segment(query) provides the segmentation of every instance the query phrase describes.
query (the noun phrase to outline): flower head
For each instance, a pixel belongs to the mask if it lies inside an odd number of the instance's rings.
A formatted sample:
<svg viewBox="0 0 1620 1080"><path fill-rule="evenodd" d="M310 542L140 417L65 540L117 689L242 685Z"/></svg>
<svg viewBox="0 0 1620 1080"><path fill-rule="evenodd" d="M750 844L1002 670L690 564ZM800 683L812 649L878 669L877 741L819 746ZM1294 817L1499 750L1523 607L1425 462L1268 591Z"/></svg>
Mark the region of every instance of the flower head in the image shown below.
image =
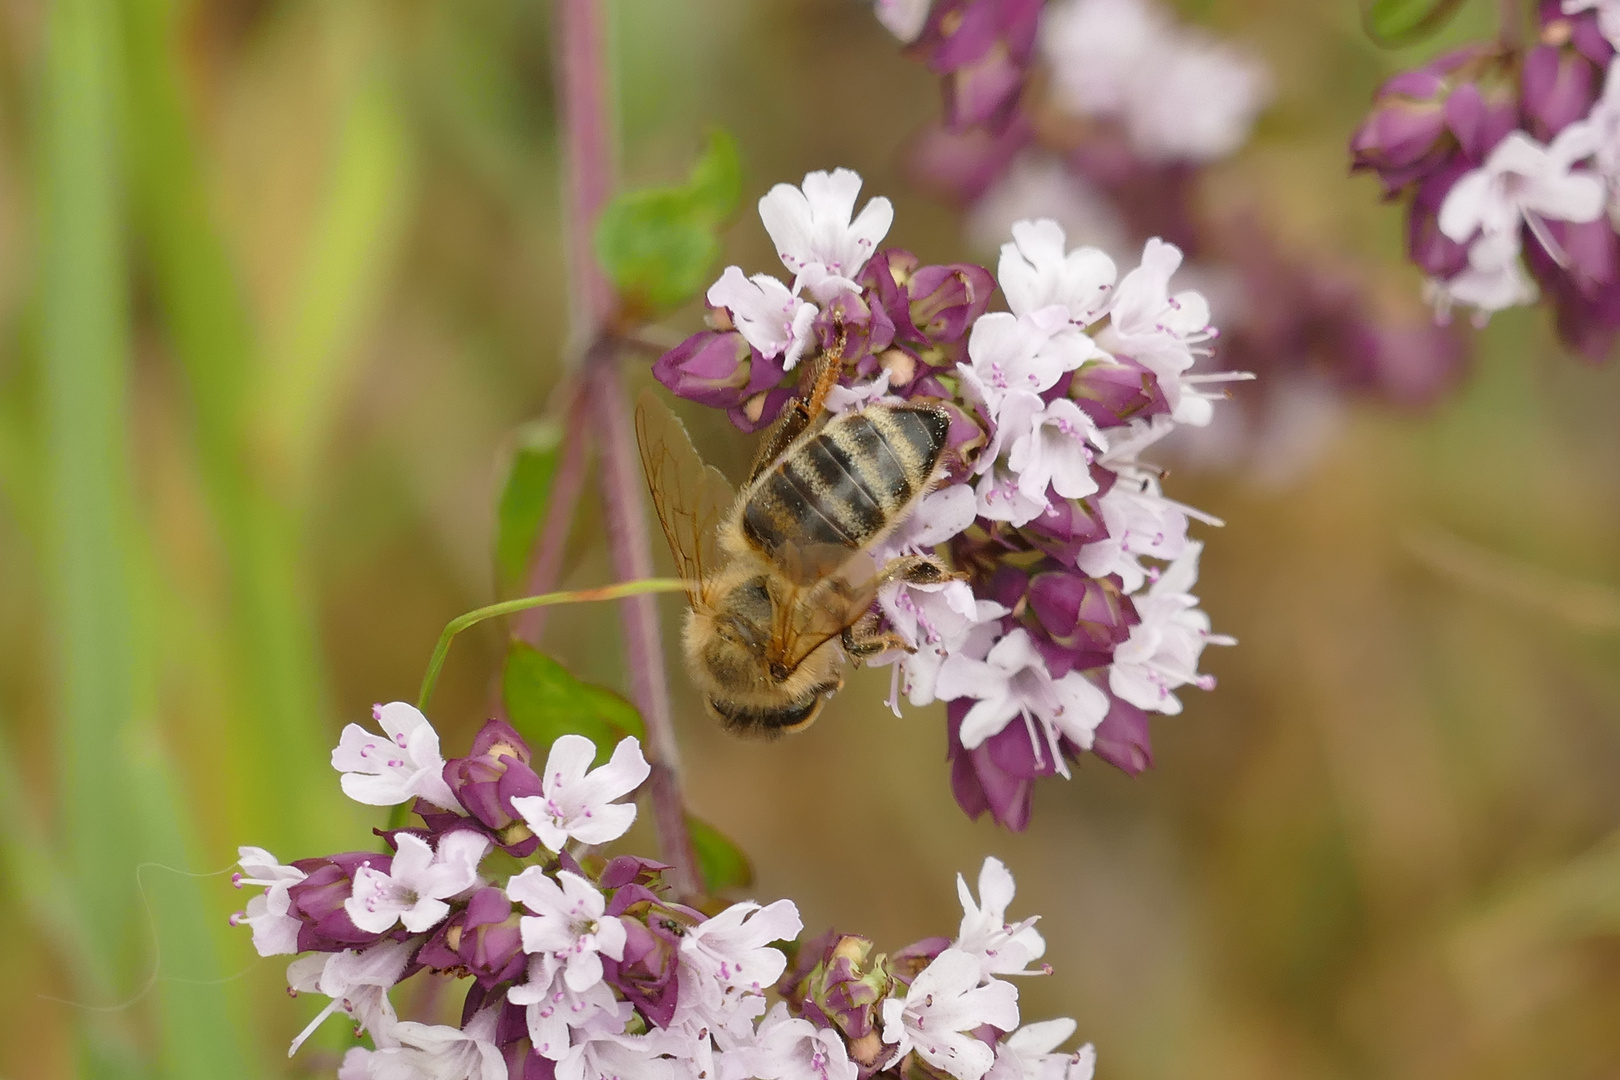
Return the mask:
<svg viewBox="0 0 1620 1080"><path fill-rule="evenodd" d="M412 833L399 833L396 837L398 848L386 871L366 864L354 873L352 894L344 904L344 910L357 928L373 933L384 933L399 923L414 934L433 928L450 912L446 900L470 889L477 883L477 866L491 846L486 836L469 830L456 830L439 837L437 851Z"/></svg>
<svg viewBox="0 0 1620 1080"><path fill-rule="evenodd" d="M622 836L637 816L634 803L623 804L615 801L635 790L649 776L650 768L640 752L639 741L632 737L619 742L609 762L594 770L590 768L597 752L593 742L582 736L567 733L553 743L541 780L543 794L515 799L511 802L548 850L561 851L569 839L588 844L602 844Z"/></svg>
<svg viewBox="0 0 1620 1080"><path fill-rule="evenodd" d="M452 810L458 806L441 774L444 763L440 756L438 734L420 711L403 701L373 706L373 718L385 732L383 739L352 723L343 729L338 747L332 751L332 767L343 774L340 781L345 794L364 805L391 806L420 797L439 807Z"/></svg>
<svg viewBox="0 0 1620 1080"><path fill-rule="evenodd" d="M819 301L828 302L843 292L860 292L854 280L892 225L893 209L887 197L873 197L857 216L854 209L862 184L859 174L842 167L831 172L818 171L807 174L800 187L778 183L759 201L759 213L785 267L797 275L793 292L807 291Z"/></svg>

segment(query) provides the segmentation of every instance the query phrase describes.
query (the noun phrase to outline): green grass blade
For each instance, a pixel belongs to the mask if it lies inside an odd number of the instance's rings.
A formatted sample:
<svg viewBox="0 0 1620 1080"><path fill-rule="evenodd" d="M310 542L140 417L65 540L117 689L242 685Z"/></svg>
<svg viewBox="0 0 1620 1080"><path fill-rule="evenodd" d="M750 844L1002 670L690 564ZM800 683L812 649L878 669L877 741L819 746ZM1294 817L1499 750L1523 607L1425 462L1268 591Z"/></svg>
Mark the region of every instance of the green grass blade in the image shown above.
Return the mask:
<svg viewBox="0 0 1620 1080"><path fill-rule="evenodd" d="M215 937L222 922L204 902L203 889L226 890L224 877L193 877L195 842L191 839L173 770L156 738L149 736L131 750L130 777L134 815L147 861L140 870L141 895L150 914L157 964L157 992L161 1011L162 1075L173 1080L215 1080L222 1077L249 1079L260 1071L250 1066L240 1023L242 984L224 981Z"/></svg>
<svg viewBox="0 0 1620 1080"><path fill-rule="evenodd" d="M233 703L231 725L239 823L266 844L302 850L333 839L344 818L333 810L337 792L310 763L323 760L327 751L313 615L301 569L296 510L276 497L273 480L254 451L251 404L264 361L237 270L207 209L214 203L203 181L202 156L183 100L176 5L140 1L126 6L130 162L140 237L152 267L163 323L189 392L197 457L230 575L229 616ZM257 810L276 805L274 815Z"/></svg>
<svg viewBox="0 0 1620 1080"><path fill-rule="evenodd" d="M70 870L96 948L108 956L119 956L132 906L130 847L124 829L120 735L131 715L134 690L131 604L127 565L130 487L126 414L128 350L114 117L114 14L102 0L66 0L51 6L41 122L42 400L49 513L47 568L59 707L60 819Z"/></svg>

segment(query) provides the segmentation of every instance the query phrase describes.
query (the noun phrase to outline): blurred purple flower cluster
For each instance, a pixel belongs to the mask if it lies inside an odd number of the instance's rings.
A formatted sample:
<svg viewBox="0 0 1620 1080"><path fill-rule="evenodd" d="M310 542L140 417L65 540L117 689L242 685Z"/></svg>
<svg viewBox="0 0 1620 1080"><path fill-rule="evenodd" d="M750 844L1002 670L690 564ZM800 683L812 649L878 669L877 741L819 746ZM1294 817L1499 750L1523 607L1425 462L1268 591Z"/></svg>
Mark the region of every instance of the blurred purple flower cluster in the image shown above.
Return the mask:
<svg viewBox="0 0 1620 1080"><path fill-rule="evenodd" d="M941 81L945 106L941 118L917 137L910 151L910 170L917 185L965 208L967 235L981 248L992 249L1018 219L1053 218L1074 238L1122 259L1152 236L1177 244L1189 261L1188 272L1224 312L1221 366L1260 375L1262 383L1240 397L1216 433L1201 435L1185 447L1203 465L1243 465L1263 475L1298 472L1345 398L1370 397L1402 406L1425 406L1449 390L1464 369L1464 343L1452 329L1435 325L1418 309L1393 311L1372 299L1357 269L1319 254L1287 252L1271 237L1263 207L1241 206L1214 213L1201 189L1207 169L1242 148L1271 93L1270 76L1258 56L1183 22L1153 0L878 0L877 16Z"/></svg>
<svg viewBox="0 0 1620 1080"><path fill-rule="evenodd" d="M636 816L635 804L623 802L649 773L635 739L622 740L607 763L592 769L598 748L578 734L557 738L541 770L518 732L499 720L486 723L467 757L442 761L434 729L416 708L397 702L375 710L382 735L351 724L332 758L346 794L367 805L413 804L424 825L384 833L390 853L353 852L281 864L264 849L243 847L236 885L262 889L232 921L249 927L261 956L300 954L288 967L289 988L330 999L292 1043L290 1055L333 1013L343 1012L372 1043L346 1051L338 1080L745 1080L862 1080L870 1076L1090 1080L1095 1054L1054 1052L1076 1029L1071 1019L1020 1026L1017 989L1004 977L1029 974L1046 947L1032 919L1007 923L1014 879L994 858L981 870L978 898L958 879L964 914L956 939L932 938L885 957L866 938L830 934L800 947L801 919L792 901L688 904L668 896L660 863L630 855L607 858L593 849L622 836ZM466 986L458 1025L400 1019L390 995L395 986L424 971Z"/></svg>
<svg viewBox="0 0 1620 1080"><path fill-rule="evenodd" d="M1459 305L1473 309L1479 323L1497 311L1546 299L1555 312L1558 334L1568 347L1597 362L1607 358L1620 331L1620 241L1612 218L1620 175L1620 76L1615 75L1616 42L1620 42L1620 10L1609 0L1544 0L1538 10L1536 39L1526 49L1496 42L1471 44L1388 80L1378 92L1371 112L1350 141L1354 169L1375 172L1390 200L1408 197L1408 252L1428 277L1427 293L1442 317Z"/></svg>
<svg viewBox="0 0 1620 1080"><path fill-rule="evenodd" d="M906 645L870 661L895 667L891 706L949 701L949 751L956 799L972 817L987 812L1012 829L1026 827L1036 778L1070 772L1066 762L1089 750L1132 774L1152 764L1146 714L1179 712L1178 687L1213 685L1197 668L1203 647L1231 641L1213 634L1192 593L1201 545L1187 538L1189 519L1203 516L1167 498L1140 452L1179 426L1208 424L1227 374L1191 372L1217 334L1204 296L1169 284L1183 257L1174 244L1149 239L1138 267L1120 277L1111 257L1095 247L1068 248L1063 229L1051 219L1017 222L994 276L974 265L926 266L906 250L879 247L893 217L887 199L874 198L856 215L860 177L842 170L807 175L801 189L779 184L760 201L760 214L794 283L729 266L708 293L710 326L658 359L653 373L674 394L721 409L745 432L769 424L805 383L792 370L836 362L839 380L826 402L834 412L895 399L932 403L951 416L945 476L874 554L880 559L943 552L960 577L943 584L890 584L878 596L887 628ZM998 279L1010 311L987 311Z"/></svg>

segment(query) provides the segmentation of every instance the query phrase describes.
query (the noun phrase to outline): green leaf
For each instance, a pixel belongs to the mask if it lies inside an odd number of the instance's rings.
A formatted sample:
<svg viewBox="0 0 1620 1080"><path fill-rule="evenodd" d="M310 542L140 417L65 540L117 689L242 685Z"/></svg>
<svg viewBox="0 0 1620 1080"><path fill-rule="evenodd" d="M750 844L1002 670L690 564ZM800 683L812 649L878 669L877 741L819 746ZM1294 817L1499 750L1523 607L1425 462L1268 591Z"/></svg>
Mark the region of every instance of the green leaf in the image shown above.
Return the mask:
<svg viewBox="0 0 1620 1080"><path fill-rule="evenodd" d="M555 421L543 420L525 426L520 435L520 442L514 454L498 507L497 517L496 564L501 583L510 585L520 580L547 506L561 454L563 426Z"/></svg>
<svg viewBox="0 0 1620 1080"><path fill-rule="evenodd" d="M537 752L564 734L579 734L591 739L597 746L597 763L605 761L618 741L627 736L646 738L642 719L633 705L608 689L579 681L556 661L521 642L514 642L509 651L503 678L503 694L509 720Z"/></svg>
<svg viewBox="0 0 1620 1080"><path fill-rule="evenodd" d="M712 133L708 149L694 166L685 185L623 193L604 209L595 233L596 251L626 310L637 316L650 317L676 307L699 294L708 283L711 270L720 252L719 227L737 208L741 195L741 164L735 140L718 130Z"/></svg>
<svg viewBox="0 0 1620 1080"><path fill-rule="evenodd" d="M1465 0L1363 0L1363 19L1366 32L1378 44L1385 47L1398 47L1412 44L1437 32L1461 9Z"/></svg>
<svg viewBox="0 0 1620 1080"><path fill-rule="evenodd" d="M707 893L716 894L728 888L745 888L753 882L753 867L746 854L733 842L713 827L695 817L688 815L687 820L689 833L698 858L699 868Z"/></svg>

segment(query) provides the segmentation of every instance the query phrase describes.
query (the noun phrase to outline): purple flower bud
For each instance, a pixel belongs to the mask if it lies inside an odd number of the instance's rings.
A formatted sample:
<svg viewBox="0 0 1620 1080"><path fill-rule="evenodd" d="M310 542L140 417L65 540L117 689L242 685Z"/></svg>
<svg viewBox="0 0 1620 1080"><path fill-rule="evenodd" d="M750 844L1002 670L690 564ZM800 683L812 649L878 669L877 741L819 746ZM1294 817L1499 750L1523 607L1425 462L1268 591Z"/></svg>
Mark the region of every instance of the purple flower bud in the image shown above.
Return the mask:
<svg viewBox="0 0 1620 1080"><path fill-rule="evenodd" d="M1571 123L1586 116L1600 93L1602 82L1602 71L1575 48L1540 44L1530 51L1523 64L1520 101L1526 128L1538 140L1547 142Z"/></svg>
<svg viewBox="0 0 1620 1080"><path fill-rule="evenodd" d="M658 359L653 366L654 377L677 396L716 408L735 408L751 392L749 388L755 374L755 360L764 361L738 332L703 331L691 336ZM776 381L781 381L781 369L776 365Z"/></svg>
<svg viewBox="0 0 1620 1080"><path fill-rule="evenodd" d="M1423 180L1419 186L1409 213L1408 228L1408 253L1413 262L1431 276L1442 279L1450 278L1467 267L1467 247L1442 234L1438 224L1439 210L1454 183L1469 167L1466 162L1458 161Z"/></svg>
<svg viewBox="0 0 1620 1080"><path fill-rule="evenodd" d="M1153 762L1147 714L1143 710L1112 696L1110 710L1094 732L1091 752L1103 760L1132 776L1152 767Z"/></svg>
<svg viewBox="0 0 1620 1080"><path fill-rule="evenodd" d="M795 387L790 386L777 386L751 394L737 406L727 410L727 416L737 429L746 434L758 432L776 421L787 403L795 394Z"/></svg>
<svg viewBox="0 0 1620 1080"><path fill-rule="evenodd" d="M1376 95L1372 110L1351 138L1352 171L1371 170L1378 172L1388 194L1393 195L1444 160L1455 148L1446 123L1444 103L1451 89L1444 78L1425 70L1402 73L1385 84Z"/></svg>
<svg viewBox="0 0 1620 1080"><path fill-rule="evenodd" d="M845 363L855 362L866 356L877 354L888 348L895 336L895 325L881 303L869 305L861 295L845 292L825 306L815 319L813 327L822 350L830 352L836 348Z"/></svg>
<svg viewBox="0 0 1620 1080"><path fill-rule="evenodd" d="M1620 330L1620 241L1605 217L1584 226L1550 220L1547 224L1554 240L1565 252L1567 265L1562 266L1538 243L1527 244L1525 250L1527 266L1554 305L1556 330L1563 344L1596 364L1610 359Z"/></svg>
<svg viewBox="0 0 1620 1080"><path fill-rule="evenodd" d="M519 733L503 720L491 719L479 730L468 757L451 759L444 766L443 777L462 805L503 849L518 858L526 857L538 847L538 841L511 804L512 798L541 795L541 781L530 766L531 752Z"/></svg>
<svg viewBox="0 0 1620 1080"><path fill-rule="evenodd" d="M802 946L793 972L782 979L777 988L794 1013L821 1026L836 1026L850 1042L865 1046L880 1029L880 1005L895 984L885 955L874 952L874 942L864 937L830 932Z"/></svg>
<svg viewBox="0 0 1620 1080"><path fill-rule="evenodd" d="M989 435L985 427L975 415L965 410L952 400L944 399L932 402L946 411L950 418L946 445L945 460L950 480L956 482L966 477L978 459L980 453L988 443Z"/></svg>
<svg viewBox="0 0 1620 1080"><path fill-rule="evenodd" d="M597 877L598 885L605 890L618 889L632 884L650 888L661 884L663 871L670 869L669 864L642 857L630 855L620 855L608 862Z"/></svg>
<svg viewBox="0 0 1620 1080"><path fill-rule="evenodd" d="M1332 351L1336 371L1346 382L1375 393L1394 404L1409 408L1421 408L1434 404L1459 382L1466 370L1468 355L1466 341L1455 325L1436 325L1430 317L1398 323L1360 316L1348 321Z"/></svg>
<svg viewBox="0 0 1620 1080"><path fill-rule="evenodd" d="M1111 361L1091 361L1075 372L1068 386L1067 393L1093 421L1103 428L1121 426L1133 419L1171 411L1157 380L1151 371L1130 357L1118 357Z"/></svg>
<svg viewBox="0 0 1620 1080"><path fill-rule="evenodd" d="M500 1046L506 1063L508 1080L555 1080L556 1062L545 1058L535 1052L526 1037Z"/></svg>
<svg viewBox="0 0 1620 1080"><path fill-rule="evenodd" d="M625 929L626 939L621 960L603 956L604 979L618 989L650 1022L666 1028L673 1019L679 998L678 962L681 938L687 928L703 920L701 914L685 907L652 900L640 900L620 912L608 911L618 915ZM634 891L642 887L631 885L620 891Z"/></svg>
<svg viewBox="0 0 1620 1080"><path fill-rule="evenodd" d="M1520 125L1516 81L1510 74L1501 74L1476 82L1471 82L1458 87L1447 99L1445 109L1447 124L1457 141L1462 155L1471 166L1479 164L1499 142Z"/></svg>
<svg viewBox="0 0 1620 1080"><path fill-rule="evenodd" d="M974 321L987 310L995 285L994 277L982 267L970 263L922 267L912 275L908 284L910 322L930 341L936 344L955 343L963 340Z"/></svg>
<svg viewBox="0 0 1620 1080"><path fill-rule="evenodd" d="M466 908L453 914L423 946L418 956L419 962L436 969L466 973L476 977L482 985L489 986L517 977L523 970L526 962L519 930L520 915L500 888L486 887L473 894Z"/></svg>
<svg viewBox="0 0 1620 1080"><path fill-rule="evenodd" d="M1128 637L1132 626L1140 621L1129 598L1123 594L1119 581L1114 578L1094 578L1073 572L1053 571L1037 574L1031 579L1028 593L1030 608L1051 640L1074 651L1096 655L1100 662L1077 665L1088 668L1106 665L1116 645Z"/></svg>
<svg viewBox="0 0 1620 1080"><path fill-rule="evenodd" d="M947 704L948 730L948 756L952 764L951 784L957 803L973 820L988 811L996 822L1013 831L1022 831L1027 827L1032 809L1034 781L1041 776L1055 775L1056 767L1049 754L1043 754L1038 762L1028 733L1022 724L1011 724L973 750L963 749L960 739L961 723L974 700L962 697Z"/></svg>
<svg viewBox="0 0 1620 1080"><path fill-rule="evenodd" d="M299 951L335 952L365 946L381 940L384 935L364 931L355 926L345 911L344 904L352 894L354 873L362 866L369 866L383 873L391 870L392 856L371 852L350 852L327 857L299 860L290 864L306 874L305 878L289 888L289 914L301 921L297 943Z"/></svg>

